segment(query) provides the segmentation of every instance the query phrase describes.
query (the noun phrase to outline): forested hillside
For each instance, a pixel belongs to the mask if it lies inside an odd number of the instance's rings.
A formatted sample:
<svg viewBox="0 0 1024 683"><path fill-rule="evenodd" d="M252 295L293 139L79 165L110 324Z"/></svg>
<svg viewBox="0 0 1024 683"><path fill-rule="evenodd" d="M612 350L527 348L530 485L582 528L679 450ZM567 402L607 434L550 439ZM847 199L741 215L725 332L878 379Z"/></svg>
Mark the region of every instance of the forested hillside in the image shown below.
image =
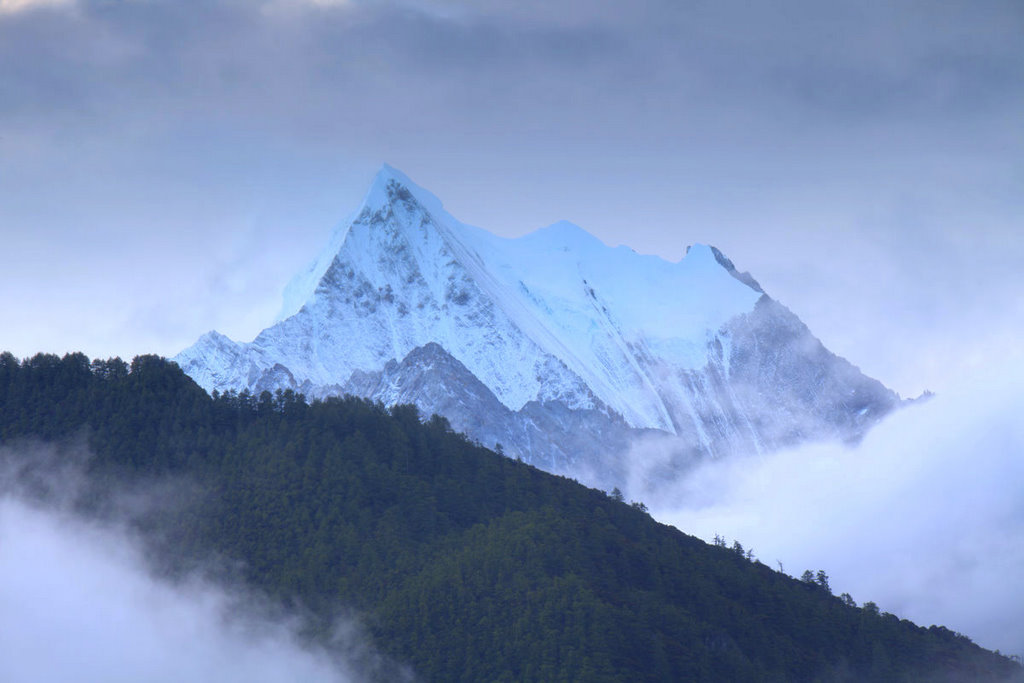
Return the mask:
<svg viewBox="0 0 1024 683"><path fill-rule="evenodd" d="M87 467L99 496L120 481L157 481L165 477L196 483L203 495L167 522L149 522L164 568L174 572L213 555L238 561L245 581L287 604L311 610L310 635L318 638L340 609L362 613L376 646L430 681L1016 680L1021 667L942 627L924 628L830 594L823 582L795 580L744 556L741 549L712 546L653 520L641 508L486 450L452 431L444 418L421 419L413 407L386 409L354 398L308 403L292 393L208 396L172 363L150 355L130 363L41 355L22 362L6 353L0 357L0 442L10 444L34 438L56 443L85 438L92 454Z"/></svg>

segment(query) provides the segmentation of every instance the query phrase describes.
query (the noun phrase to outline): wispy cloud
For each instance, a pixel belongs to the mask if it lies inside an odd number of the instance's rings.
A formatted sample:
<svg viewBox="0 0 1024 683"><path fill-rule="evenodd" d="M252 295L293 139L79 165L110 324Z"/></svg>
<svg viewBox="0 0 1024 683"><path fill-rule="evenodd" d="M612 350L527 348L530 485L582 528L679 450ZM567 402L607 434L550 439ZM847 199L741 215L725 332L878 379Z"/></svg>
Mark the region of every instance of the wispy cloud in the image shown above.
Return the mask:
<svg viewBox="0 0 1024 683"><path fill-rule="evenodd" d="M1024 627L1018 619L1024 608L1018 580L1024 571L1024 501L1019 484L1024 478L1024 424L1019 417L1024 401L1024 360L1018 355L987 364L927 403L910 406L889 417L854 448L832 445L816 445L760 458L747 458L707 465L676 487L673 503L663 499L655 516L709 540L717 533L748 545L765 564L782 563L788 573L798 576L805 569L826 569L836 592L848 592L860 601L873 600L886 610L924 625L940 624L967 634L985 647L1024 653Z"/></svg>
<svg viewBox="0 0 1024 683"><path fill-rule="evenodd" d="M9 14L34 9L45 7L66 6L74 4L77 0L0 0L0 14Z"/></svg>
<svg viewBox="0 0 1024 683"><path fill-rule="evenodd" d="M289 681L341 682L375 680L381 661L352 621L339 621L331 647L309 643L298 634L303 623L256 592L209 579L196 572L173 580L154 573L154 562L142 540L124 520L159 505L154 500L174 498L169 491L111 492L105 484L103 496L111 501L103 515L88 517L75 512L83 492L90 485L79 466L84 456L78 450L56 453L52 446L26 445L0 449L0 633L0 679L9 683L92 681L284 682ZM410 680L408 671L389 666L390 680Z"/></svg>

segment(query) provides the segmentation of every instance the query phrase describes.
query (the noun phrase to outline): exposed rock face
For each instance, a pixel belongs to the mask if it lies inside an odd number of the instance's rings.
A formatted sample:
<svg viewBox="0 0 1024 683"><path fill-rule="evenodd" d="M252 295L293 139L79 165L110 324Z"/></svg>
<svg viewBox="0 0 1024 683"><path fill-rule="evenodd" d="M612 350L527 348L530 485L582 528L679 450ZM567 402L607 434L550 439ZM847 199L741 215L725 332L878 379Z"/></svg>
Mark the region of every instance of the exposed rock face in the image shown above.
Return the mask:
<svg viewBox="0 0 1024 683"><path fill-rule="evenodd" d="M766 295L756 281L714 248L696 244L678 264L604 245L578 227L562 223L511 241L459 223L442 209L439 200L385 166L352 221L335 233L328 251L288 288L285 317L248 343L237 343L213 331L174 359L205 389L262 391L288 387L313 398L346 392L390 404L413 403L426 415L438 413L475 439L542 467L604 485L622 481L630 445L643 435L664 434L675 454L669 469L693 458L770 450L810 439L855 439L900 402L895 394L826 350L795 315Z"/></svg>
<svg viewBox="0 0 1024 683"><path fill-rule="evenodd" d="M355 372L341 392L373 399L388 405L415 404L424 415L438 414L445 416L457 431L465 432L491 448L499 446L506 454L527 458L535 465L553 471L571 473L594 454L624 451L634 430L617 415L593 409L571 409L562 401L531 401L516 412L505 407L494 394L460 363L436 343L429 343L410 352L401 362L389 361L382 371L370 373Z"/></svg>

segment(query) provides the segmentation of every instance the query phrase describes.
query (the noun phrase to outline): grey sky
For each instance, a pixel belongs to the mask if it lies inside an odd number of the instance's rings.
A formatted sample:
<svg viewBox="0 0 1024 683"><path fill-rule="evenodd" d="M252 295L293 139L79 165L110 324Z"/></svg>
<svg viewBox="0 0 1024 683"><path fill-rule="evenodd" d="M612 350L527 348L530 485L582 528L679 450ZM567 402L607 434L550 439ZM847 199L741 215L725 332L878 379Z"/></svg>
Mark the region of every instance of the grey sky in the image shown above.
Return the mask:
<svg viewBox="0 0 1024 683"><path fill-rule="evenodd" d="M539 2L228 0L8 3L0 14L0 219L5 327L0 344L20 354L81 349L92 355L174 354L211 327L247 340L271 320L283 283L322 248L332 226L354 208L377 166L387 160L439 195L456 217L514 236L561 219L573 220L605 240L675 260L695 240L715 244L808 322L825 343L906 395L943 383L942 374L969 349L994 354L1020 330L1024 135L1024 10L1018 2L928 3Z"/></svg>

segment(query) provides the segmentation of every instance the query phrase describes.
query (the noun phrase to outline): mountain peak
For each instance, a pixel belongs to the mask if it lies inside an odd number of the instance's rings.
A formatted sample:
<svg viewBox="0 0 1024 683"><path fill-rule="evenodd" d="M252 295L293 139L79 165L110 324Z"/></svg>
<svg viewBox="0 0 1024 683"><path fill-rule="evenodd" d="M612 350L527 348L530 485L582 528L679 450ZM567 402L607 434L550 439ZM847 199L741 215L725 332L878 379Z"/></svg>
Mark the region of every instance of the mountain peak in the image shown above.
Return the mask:
<svg viewBox="0 0 1024 683"><path fill-rule="evenodd" d="M276 318L277 323L298 312L315 290L317 285L337 255L348 236L353 224L364 214L372 214L383 211L397 201L412 201L436 220L452 220L437 197L416 184L399 169L384 163L377 171L358 209L335 227L327 244L314 261L294 277L285 287L281 309Z"/></svg>
<svg viewBox="0 0 1024 683"><path fill-rule="evenodd" d="M442 349L494 398L471 408L450 397L484 394L457 387L452 376L441 381L431 356L417 357L409 375L420 393L400 395L423 406L461 405L462 427L479 437L498 440L544 462L569 464L577 456L572 434L595 425L601 440L612 433L591 420L600 414L625 428L661 430L679 440L688 453L760 452L822 434L857 434L899 402L892 393L827 352L796 317L764 295L759 285L714 247L695 243L679 263L611 247L572 223L561 222L512 240L463 224L446 212L438 199L392 166L382 165L356 214L337 227L322 255L286 289L282 319L245 345L211 333L176 359L204 388L260 390L282 386L320 397L351 387L376 398L399 399L389 382L367 385L359 379L386 372L417 348ZM546 451L532 435L548 426L569 440ZM761 419L768 413L794 418Z"/></svg>
<svg viewBox="0 0 1024 683"><path fill-rule="evenodd" d="M525 236L527 243L535 243L543 248L550 249L560 249L565 251L580 250L588 248L600 248L605 246L603 242L580 226L566 220L562 220L548 226L540 228Z"/></svg>
<svg viewBox="0 0 1024 683"><path fill-rule="evenodd" d="M366 195L367 199L379 194L389 194L389 188L401 187L408 188L417 186L401 171L387 164L383 164L376 173L370 185ZM393 193L394 189L390 191Z"/></svg>
<svg viewBox="0 0 1024 683"><path fill-rule="evenodd" d="M697 243L687 247L685 257L689 263L699 262L716 263L723 268L733 277L757 292L764 294L763 290L758 282L747 272L740 272L729 258L724 255L719 249L713 246Z"/></svg>
<svg viewBox="0 0 1024 683"><path fill-rule="evenodd" d="M430 192L414 183L410 178L401 171L385 163L378 170L363 200L359 213L368 209L372 211L378 210L390 204L396 200L404 200L413 199L431 214L438 217L447 215L440 200Z"/></svg>

